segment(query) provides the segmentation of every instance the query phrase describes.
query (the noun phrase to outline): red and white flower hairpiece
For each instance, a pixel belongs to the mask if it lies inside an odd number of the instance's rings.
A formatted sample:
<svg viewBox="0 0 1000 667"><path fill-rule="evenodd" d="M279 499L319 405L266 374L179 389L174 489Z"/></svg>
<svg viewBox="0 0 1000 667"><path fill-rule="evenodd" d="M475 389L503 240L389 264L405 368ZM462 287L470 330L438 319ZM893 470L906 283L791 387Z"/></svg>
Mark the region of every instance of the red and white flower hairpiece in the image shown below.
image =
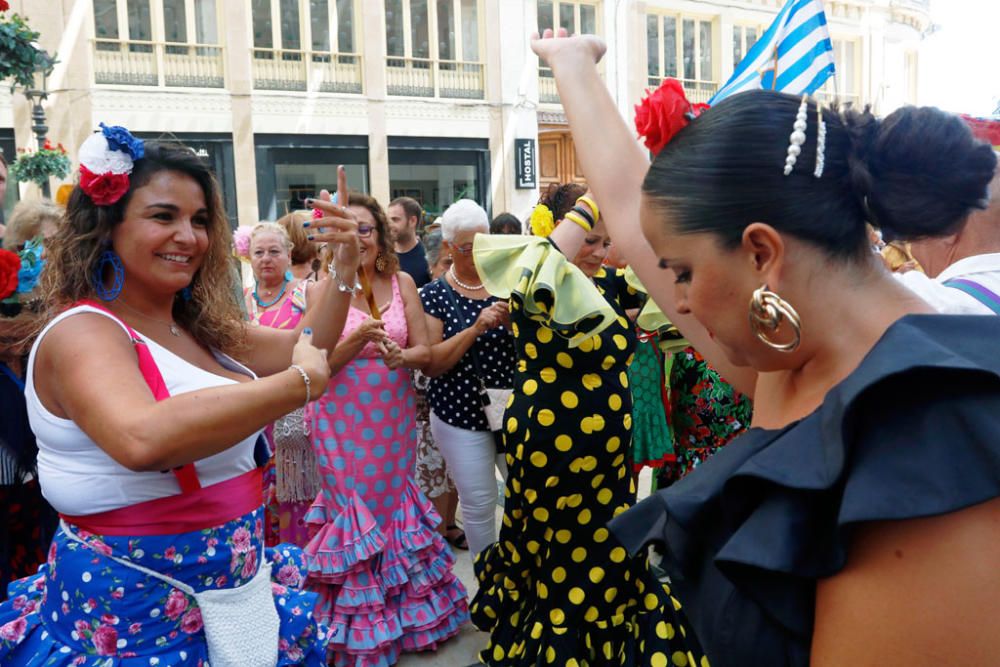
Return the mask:
<svg viewBox="0 0 1000 667"><path fill-rule="evenodd" d="M144 145L142 140L135 138L126 128L119 126L107 126L101 122L101 131L93 134L84 141L79 150L80 172L80 188L90 197L94 204L103 206L113 204L128 192L130 182L129 177L133 170L135 161L144 157Z"/></svg>

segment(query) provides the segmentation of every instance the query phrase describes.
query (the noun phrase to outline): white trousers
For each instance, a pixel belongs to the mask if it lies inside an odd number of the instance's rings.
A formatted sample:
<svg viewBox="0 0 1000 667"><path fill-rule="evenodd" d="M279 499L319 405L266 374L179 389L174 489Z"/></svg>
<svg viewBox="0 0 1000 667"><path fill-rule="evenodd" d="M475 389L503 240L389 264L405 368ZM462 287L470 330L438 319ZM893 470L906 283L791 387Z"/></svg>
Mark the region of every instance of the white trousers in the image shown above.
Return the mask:
<svg viewBox="0 0 1000 667"><path fill-rule="evenodd" d="M459 496L463 520L463 527L472 556L477 554L496 540L496 505L498 489L495 469L499 469L505 480L508 470L503 455L497 454L492 432L486 431L474 431L451 426L431 412L430 425L434 442L445 459Z"/></svg>

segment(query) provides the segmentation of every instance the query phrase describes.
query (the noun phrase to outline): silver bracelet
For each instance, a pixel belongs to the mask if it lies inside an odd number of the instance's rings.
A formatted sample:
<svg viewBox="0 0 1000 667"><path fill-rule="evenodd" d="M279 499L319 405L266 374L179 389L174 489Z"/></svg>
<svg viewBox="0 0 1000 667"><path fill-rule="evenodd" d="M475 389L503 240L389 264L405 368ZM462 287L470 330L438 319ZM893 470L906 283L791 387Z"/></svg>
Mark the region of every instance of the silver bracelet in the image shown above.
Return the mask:
<svg viewBox="0 0 1000 667"><path fill-rule="evenodd" d="M357 276L353 287L348 286L337 274L334 262L329 262L327 267L329 276L337 285L338 290L342 292L351 294L353 296L363 289Z"/></svg>
<svg viewBox="0 0 1000 667"><path fill-rule="evenodd" d="M306 392L306 399L304 405L308 405L311 401L311 381L307 373L302 366L293 363L289 368L297 371L301 376L305 384Z"/></svg>

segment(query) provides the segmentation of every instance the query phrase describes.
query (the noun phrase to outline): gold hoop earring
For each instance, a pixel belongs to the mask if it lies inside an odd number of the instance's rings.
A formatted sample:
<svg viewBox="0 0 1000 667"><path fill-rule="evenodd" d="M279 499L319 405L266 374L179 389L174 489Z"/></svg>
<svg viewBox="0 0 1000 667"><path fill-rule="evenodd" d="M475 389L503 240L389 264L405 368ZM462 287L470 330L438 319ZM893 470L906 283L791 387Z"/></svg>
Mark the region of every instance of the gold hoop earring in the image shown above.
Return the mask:
<svg viewBox="0 0 1000 667"><path fill-rule="evenodd" d="M766 284L753 292L749 308L749 321L751 329L759 340L773 349L783 352L792 352L797 349L801 341L801 321L799 315L791 305L774 292L770 291ZM793 340L787 343L779 343L768 337L768 333L774 333L786 320L794 335Z"/></svg>
<svg viewBox="0 0 1000 667"><path fill-rule="evenodd" d="M384 272L387 265L387 261L383 253L379 252L375 260L375 270L380 273Z"/></svg>

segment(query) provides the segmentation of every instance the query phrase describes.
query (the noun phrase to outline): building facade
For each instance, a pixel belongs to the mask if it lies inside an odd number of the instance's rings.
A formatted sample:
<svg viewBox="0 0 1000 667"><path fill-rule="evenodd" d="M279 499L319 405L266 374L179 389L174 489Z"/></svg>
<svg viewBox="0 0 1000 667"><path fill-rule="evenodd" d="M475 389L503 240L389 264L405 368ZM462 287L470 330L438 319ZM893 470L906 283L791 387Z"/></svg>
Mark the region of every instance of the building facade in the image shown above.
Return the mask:
<svg viewBox="0 0 1000 667"><path fill-rule="evenodd" d="M707 100L778 13L782 0L195 0L12 0L11 11L21 13L41 35L41 44L61 60L49 78L46 108L50 139L76 148L100 122L124 125L144 138L170 137L188 144L215 166L233 224L252 224L303 206L303 199L335 184L335 165L346 164L350 185L369 191L384 203L399 195L413 196L434 216L459 197L475 198L492 213L509 211L526 218L545 184L582 178L551 74L530 52L529 33L555 26L602 35L609 45L601 70L622 114L629 119L644 90L669 75L681 79L693 101ZM826 5L838 73L820 95L873 105L879 113L916 100L920 37L930 26L928 0L827 0ZM30 112L21 92L0 90L0 146L10 158L16 147L33 147ZM24 185L8 197L35 196L34 187Z"/></svg>

